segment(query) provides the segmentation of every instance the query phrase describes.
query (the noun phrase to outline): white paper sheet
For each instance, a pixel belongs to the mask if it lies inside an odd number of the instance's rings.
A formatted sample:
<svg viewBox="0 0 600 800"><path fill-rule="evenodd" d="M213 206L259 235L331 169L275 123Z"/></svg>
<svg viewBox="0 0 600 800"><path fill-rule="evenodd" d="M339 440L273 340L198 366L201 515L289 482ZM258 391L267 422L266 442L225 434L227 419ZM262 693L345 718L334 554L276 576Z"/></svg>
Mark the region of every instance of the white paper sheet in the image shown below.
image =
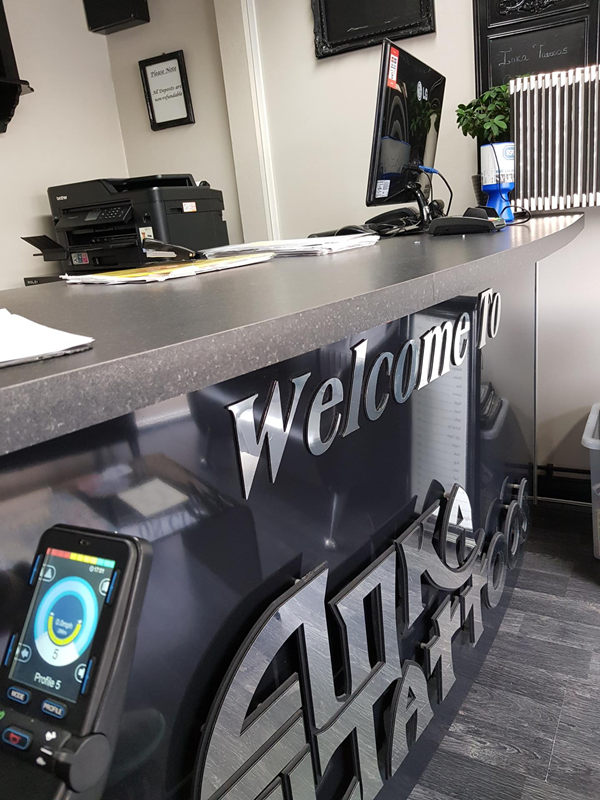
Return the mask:
<svg viewBox="0 0 600 800"><path fill-rule="evenodd" d="M79 351L91 347L93 338L68 333L42 325L16 314L12 314L6 309L0 309L0 367L16 364L23 363Z"/></svg>
<svg viewBox="0 0 600 800"><path fill-rule="evenodd" d="M202 259L191 262L169 264L168 262L160 265L152 264L143 267L84 275L60 275L68 284L93 284L102 285L145 284L186 277L191 277L206 273L256 264L269 261L274 257L274 253L266 252L225 258L209 259Z"/></svg>
<svg viewBox="0 0 600 800"><path fill-rule="evenodd" d="M351 235L327 237L314 237L308 238L270 241L231 245L205 250L204 254L209 258L233 255L241 255L268 251L273 253L277 256L296 256L325 255L375 245L381 238L376 234L359 233Z"/></svg>

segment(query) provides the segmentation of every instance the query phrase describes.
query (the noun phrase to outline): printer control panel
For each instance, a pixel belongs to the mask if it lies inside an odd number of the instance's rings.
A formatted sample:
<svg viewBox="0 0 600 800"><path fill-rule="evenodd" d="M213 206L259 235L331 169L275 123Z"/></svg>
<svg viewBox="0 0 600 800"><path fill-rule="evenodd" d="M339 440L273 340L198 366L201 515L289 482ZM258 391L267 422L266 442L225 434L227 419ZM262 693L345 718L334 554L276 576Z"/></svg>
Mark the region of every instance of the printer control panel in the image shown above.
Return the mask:
<svg viewBox="0 0 600 800"><path fill-rule="evenodd" d="M124 222L129 219L131 211L131 207L122 205L113 207L90 209L85 216L85 222Z"/></svg>

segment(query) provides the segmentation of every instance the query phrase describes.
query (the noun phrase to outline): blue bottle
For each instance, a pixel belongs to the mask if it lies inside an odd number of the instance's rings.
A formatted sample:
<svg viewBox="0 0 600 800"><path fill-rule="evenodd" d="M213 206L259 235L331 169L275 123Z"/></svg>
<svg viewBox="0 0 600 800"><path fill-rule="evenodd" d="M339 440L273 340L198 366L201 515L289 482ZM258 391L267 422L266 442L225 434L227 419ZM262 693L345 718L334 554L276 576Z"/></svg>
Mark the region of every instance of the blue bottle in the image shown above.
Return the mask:
<svg viewBox="0 0 600 800"><path fill-rule="evenodd" d="M481 179L482 191L489 196L487 205L495 209L499 215L503 217L507 223L514 221L514 215L510 204L509 193L515 186L515 145L511 141L502 143L486 144L481 147Z"/></svg>

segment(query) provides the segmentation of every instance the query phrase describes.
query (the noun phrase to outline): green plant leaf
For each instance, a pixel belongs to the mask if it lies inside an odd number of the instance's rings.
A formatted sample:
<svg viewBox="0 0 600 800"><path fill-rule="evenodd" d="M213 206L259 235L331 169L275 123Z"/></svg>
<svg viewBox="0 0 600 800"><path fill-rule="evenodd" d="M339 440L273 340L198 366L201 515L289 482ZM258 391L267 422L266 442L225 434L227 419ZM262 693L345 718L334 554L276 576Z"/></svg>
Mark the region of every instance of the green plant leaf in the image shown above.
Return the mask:
<svg viewBox="0 0 600 800"><path fill-rule="evenodd" d="M457 108L457 124L465 136L469 135L484 142L491 142L501 135L505 136L509 126L510 116L510 96L507 84L502 86L491 87L466 105L461 103Z"/></svg>

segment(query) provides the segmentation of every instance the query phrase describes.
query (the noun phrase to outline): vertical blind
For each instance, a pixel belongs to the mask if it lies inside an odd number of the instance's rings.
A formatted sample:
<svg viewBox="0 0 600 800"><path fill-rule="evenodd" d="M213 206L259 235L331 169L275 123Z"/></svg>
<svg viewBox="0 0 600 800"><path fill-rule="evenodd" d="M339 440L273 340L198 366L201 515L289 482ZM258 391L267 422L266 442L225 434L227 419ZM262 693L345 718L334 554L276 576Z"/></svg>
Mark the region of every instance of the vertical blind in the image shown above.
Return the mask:
<svg viewBox="0 0 600 800"><path fill-rule="evenodd" d="M510 81L511 116L515 146L515 185L513 205L531 211L547 211L600 205L600 188L598 155L600 66L595 65L586 67L519 78Z"/></svg>

